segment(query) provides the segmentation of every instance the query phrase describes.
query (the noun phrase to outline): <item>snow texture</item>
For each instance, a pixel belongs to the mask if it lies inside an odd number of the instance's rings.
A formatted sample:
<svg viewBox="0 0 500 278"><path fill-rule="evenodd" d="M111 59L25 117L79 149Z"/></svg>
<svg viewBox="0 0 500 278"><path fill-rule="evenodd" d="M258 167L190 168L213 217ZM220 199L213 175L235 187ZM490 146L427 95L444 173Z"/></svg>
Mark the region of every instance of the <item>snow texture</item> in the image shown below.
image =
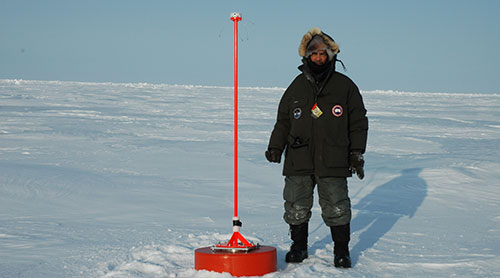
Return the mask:
<svg viewBox="0 0 500 278"><path fill-rule="evenodd" d="M0 80L0 277L232 277L228 274L194 270L194 249L229 239L232 232L233 196L233 88L226 87L190 86L157 84L130 84ZM242 233L248 239L278 248L278 271L264 276L269 278L284 277L500 277L500 94L415 93L391 91L362 91L370 122L369 141L366 156L366 176L364 180L348 179L353 210L351 251L354 267L346 271L333 268L332 244L328 229L322 222L318 205L314 205L309 234L309 257L303 264L285 264L284 256L290 244L287 226L281 218L283 213L281 165L267 163L264 154L283 88L253 88L240 88L239 147L239 214L243 222Z"/></svg>

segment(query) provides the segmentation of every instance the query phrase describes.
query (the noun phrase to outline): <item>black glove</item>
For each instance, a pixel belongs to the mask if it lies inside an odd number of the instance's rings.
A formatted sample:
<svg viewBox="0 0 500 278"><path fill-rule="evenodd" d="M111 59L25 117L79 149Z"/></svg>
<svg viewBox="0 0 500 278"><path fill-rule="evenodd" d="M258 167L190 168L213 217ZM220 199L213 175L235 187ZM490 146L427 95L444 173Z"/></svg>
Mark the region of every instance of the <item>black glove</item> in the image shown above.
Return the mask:
<svg viewBox="0 0 500 278"><path fill-rule="evenodd" d="M362 152L354 151L350 153L349 160L350 169L353 174L356 173L360 180L364 178L364 160Z"/></svg>
<svg viewBox="0 0 500 278"><path fill-rule="evenodd" d="M276 163L280 163L281 159L282 151L278 149L273 148L269 148L265 153L266 159L270 162Z"/></svg>

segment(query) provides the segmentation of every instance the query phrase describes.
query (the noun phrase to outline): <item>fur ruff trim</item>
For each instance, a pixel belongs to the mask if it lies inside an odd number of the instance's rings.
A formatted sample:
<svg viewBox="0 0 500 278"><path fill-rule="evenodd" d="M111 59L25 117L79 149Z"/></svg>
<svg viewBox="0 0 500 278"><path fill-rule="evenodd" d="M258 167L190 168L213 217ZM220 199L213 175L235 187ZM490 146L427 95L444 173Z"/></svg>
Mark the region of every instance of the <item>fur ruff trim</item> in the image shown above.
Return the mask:
<svg viewBox="0 0 500 278"><path fill-rule="evenodd" d="M311 29L303 36L299 48L299 55L302 57L306 56L307 47L309 43L315 35L320 35L329 48L333 51L334 55L338 54L340 52L338 44L329 36L322 32L318 27L315 27Z"/></svg>

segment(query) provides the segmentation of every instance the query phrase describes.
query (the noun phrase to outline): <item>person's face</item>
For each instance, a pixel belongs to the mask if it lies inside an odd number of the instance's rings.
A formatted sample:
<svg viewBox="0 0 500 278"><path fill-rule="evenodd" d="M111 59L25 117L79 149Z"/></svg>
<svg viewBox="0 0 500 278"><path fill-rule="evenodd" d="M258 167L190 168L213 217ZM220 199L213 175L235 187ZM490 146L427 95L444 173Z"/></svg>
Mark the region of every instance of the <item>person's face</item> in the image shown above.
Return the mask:
<svg viewBox="0 0 500 278"><path fill-rule="evenodd" d="M326 63L328 56L326 50L319 50L312 52L312 53L310 57L311 61L320 66Z"/></svg>

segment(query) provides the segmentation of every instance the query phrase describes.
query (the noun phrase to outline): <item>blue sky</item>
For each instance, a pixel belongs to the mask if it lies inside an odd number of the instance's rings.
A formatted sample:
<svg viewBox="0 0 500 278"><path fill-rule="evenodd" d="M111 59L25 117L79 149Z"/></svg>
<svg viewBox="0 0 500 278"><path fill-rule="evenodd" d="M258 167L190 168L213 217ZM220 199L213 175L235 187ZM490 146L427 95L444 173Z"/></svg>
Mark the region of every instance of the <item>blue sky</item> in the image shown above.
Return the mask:
<svg viewBox="0 0 500 278"><path fill-rule="evenodd" d="M233 11L240 11L244 17L239 26L239 82L241 86L286 87L298 73L297 67L300 63L297 49L301 38L311 27L318 26L339 43L341 51L339 57L347 67L346 74L354 80L362 90L389 90L439 92L500 93L500 19L500 0L433 0L411 1L407 0L355 1L280 1L248 0L214 1L166 0L162 1L92 0L82 1L64 0L56 1L0 0L0 78L111 82L137 82L233 86L233 24L228 15Z"/></svg>

